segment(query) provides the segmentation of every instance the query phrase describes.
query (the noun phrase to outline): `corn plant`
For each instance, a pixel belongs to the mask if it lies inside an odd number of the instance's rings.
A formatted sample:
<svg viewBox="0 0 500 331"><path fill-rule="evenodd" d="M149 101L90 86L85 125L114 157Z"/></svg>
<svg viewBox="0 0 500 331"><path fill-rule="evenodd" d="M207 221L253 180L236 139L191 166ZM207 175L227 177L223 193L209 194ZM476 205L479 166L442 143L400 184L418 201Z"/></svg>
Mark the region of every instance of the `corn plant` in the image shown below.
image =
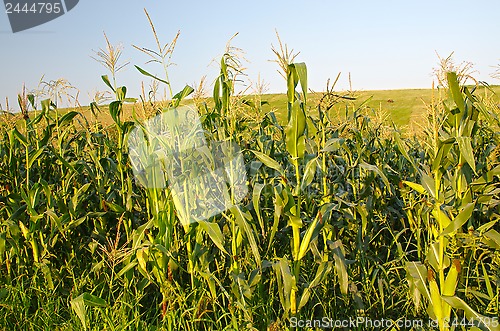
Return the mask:
<svg viewBox="0 0 500 331"><path fill-rule="evenodd" d="M478 116L485 111L478 98L473 95L467 87L460 87L455 73L450 71L447 75L448 89L448 97L443 103L444 114L440 117L435 108L432 114L432 138L430 147L431 167L422 169L412 162L420 174L420 183L403 181L412 189L426 197L426 212L420 216L425 218L425 224L429 225L428 233L429 237L426 258L427 266L417 262L411 262L407 264L408 277L417 296L422 295L428 300L428 314L437 321L440 330L449 330L452 317L452 308L463 309L467 318L471 319L482 317L457 296L459 275L462 268L462 260L450 258L452 242L457 240L457 236L467 222L473 228L477 225L473 217L474 211L481 200L474 191L473 180L482 172L488 177L487 169L479 169L475 161L473 145L478 141L476 137L479 131ZM498 327L482 324L482 327L497 331ZM492 177L496 170L488 176ZM475 323L481 324L480 320Z"/></svg>

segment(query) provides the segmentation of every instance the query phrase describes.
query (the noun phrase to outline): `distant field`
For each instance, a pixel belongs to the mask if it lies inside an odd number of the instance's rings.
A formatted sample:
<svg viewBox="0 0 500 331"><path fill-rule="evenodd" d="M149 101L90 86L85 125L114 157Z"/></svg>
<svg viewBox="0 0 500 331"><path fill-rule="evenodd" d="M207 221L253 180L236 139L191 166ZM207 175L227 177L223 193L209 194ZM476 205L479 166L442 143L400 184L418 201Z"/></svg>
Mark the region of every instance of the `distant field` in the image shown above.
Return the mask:
<svg viewBox="0 0 500 331"><path fill-rule="evenodd" d="M345 100L341 100L332 108L331 113L332 117L345 114L345 110L346 104L350 111L365 103L364 107L375 114L380 111L385 112L389 116L388 120L393 122L399 127L412 126L419 122L419 118L425 113L426 106L430 104L434 95L435 100L439 99L440 90L424 89L401 89L397 90L380 90L358 91L351 93L357 99L352 101ZM285 124L286 120L286 94L263 94L260 100L268 102L262 107L264 111L274 111L279 121ZM500 86L491 86L491 90L482 87L476 93L485 98L491 98L495 104L500 104ZM316 111L318 102L322 95L321 91L308 94L308 107L313 116ZM112 125L113 121L109 113L106 105L100 107L101 112L97 119L105 126ZM85 106L75 110L80 111L90 122L92 118L89 106ZM132 119L132 104L127 104L124 108L124 114L126 119ZM136 114L141 117L140 105L136 103ZM75 109L60 109L61 114ZM188 99L183 102L188 104L192 101ZM337 92L340 94L345 94L345 92Z"/></svg>
<svg viewBox="0 0 500 331"><path fill-rule="evenodd" d="M344 114L346 103L351 109L358 106L367 101L365 106L376 112L380 110L385 111L390 115L390 119L398 126L403 126L410 125L412 121L416 120L426 111L426 106L431 103L433 95L432 89L402 89L398 90L383 90L361 91L353 93L357 100L340 102L333 108L332 114ZM262 100L268 101L269 105L264 106L264 109L273 109L277 110L278 118L283 120L286 113L286 95L282 94L270 94L262 97ZM492 91L482 88L476 93L487 98L492 98L498 104L500 101L500 86L491 86ZM310 94L309 107L315 107L322 93ZM435 89L434 94L435 101L439 99L439 91Z"/></svg>

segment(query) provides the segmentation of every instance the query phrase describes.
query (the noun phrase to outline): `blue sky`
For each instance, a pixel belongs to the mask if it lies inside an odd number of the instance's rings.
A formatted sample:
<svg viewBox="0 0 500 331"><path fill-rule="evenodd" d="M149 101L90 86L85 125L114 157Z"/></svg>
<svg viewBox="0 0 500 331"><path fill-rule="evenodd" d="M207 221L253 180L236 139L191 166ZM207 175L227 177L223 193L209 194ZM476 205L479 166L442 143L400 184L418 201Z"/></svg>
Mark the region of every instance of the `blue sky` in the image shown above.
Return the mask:
<svg viewBox="0 0 500 331"><path fill-rule="evenodd" d="M259 76L268 86L268 92L285 92L285 84L277 70L270 44L277 45L275 30L279 32L281 39L300 54L296 60L307 62L309 73L309 87L316 91L323 90L328 77L334 79L339 71L343 73L338 88L348 88L347 77L351 73L353 89L358 90L402 88L429 88L433 82L432 70L438 63L436 52L445 58L454 50L456 62L471 61L475 66L477 78L499 84L489 76L500 61L500 45L498 36L500 32L500 1L479 0L474 2L458 0L450 1L319 1L198 1L184 2L162 1L113 0L101 1L81 0L75 8L60 18L30 30L14 34L10 30L7 15L2 11L0 15L0 78L0 103L5 109L5 97L9 97L12 108L24 82L28 89L34 89L43 75L45 80L64 78L80 90L80 102L84 105L89 103L91 91L107 89L100 79L107 69L92 59L93 51L105 46L103 30L113 44L121 43L124 47L122 58L132 63L118 75L118 85L127 85L131 98L139 95L141 81L150 82L131 65L136 64L153 73L161 73L163 69L153 64L145 65L147 58L130 45L154 48L155 43L142 8L148 9L162 43L170 41L179 29L181 33L172 61L177 65L170 68L170 78L174 91L180 90L185 84L193 84L206 74L209 91L218 71L216 59L220 58L230 37L239 32L232 44L246 51L248 80L256 82Z"/></svg>

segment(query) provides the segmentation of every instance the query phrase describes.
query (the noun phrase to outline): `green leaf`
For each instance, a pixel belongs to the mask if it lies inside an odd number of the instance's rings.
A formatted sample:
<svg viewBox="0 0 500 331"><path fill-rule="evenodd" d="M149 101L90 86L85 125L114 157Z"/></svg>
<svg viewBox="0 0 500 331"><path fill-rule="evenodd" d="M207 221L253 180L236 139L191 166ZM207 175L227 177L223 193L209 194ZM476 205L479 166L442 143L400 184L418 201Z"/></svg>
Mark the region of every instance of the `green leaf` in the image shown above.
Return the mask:
<svg viewBox="0 0 500 331"><path fill-rule="evenodd" d="M432 166L432 171L439 170L442 166L446 166L447 161L445 157L445 162L442 162L444 157L448 154L451 148L452 148L455 141L455 137L448 140L450 141L442 142L437 154L433 161Z"/></svg>
<svg viewBox="0 0 500 331"><path fill-rule="evenodd" d="M51 102L50 99L46 99L41 101L42 112L47 113L50 111Z"/></svg>
<svg viewBox="0 0 500 331"><path fill-rule="evenodd" d="M220 111L222 108L222 103L220 97L220 79L218 78L215 82L213 91L214 109Z"/></svg>
<svg viewBox="0 0 500 331"><path fill-rule="evenodd" d="M253 254L255 258L255 261L259 267L261 264L261 259L257 243L255 239L254 232L252 228L245 218L249 216L244 213L238 206L233 206L230 210L234 216L239 228L243 230L248 240Z"/></svg>
<svg viewBox="0 0 500 331"><path fill-rule="evenodd" d="M260 183L255 183L253 188L252 199L253 207L258 219L261 230L264 237L265 232L265 228L260 209L260 201L261 193L265 185Z"/></svg>
<svg viewBox="0 0 500 331"><path fill-rule="evenodd" d="M327 277L330 272L332 268L332 262L328 261L329 262L322 262L319 266L316 272L316 274L313 280L304 290L301 296L297 310L298 309L299 310L303 307L305 306L309 299L313 289L317 286Z"/></svg>
<svg viewBox="0 0 500 331"><path fill-rule="evenodd" d="M129 263L117 273L117 277L119 278L121 277L128 271L135 267L138 263L137 261L134 261Z"/></svg>
<svg viewBox="0 0 500 331"><path fill-rule="evenodd" d="M486 286L489 298L489 300L493 300L494 296L495 298L495 293L493 290L493 286L492 288L490 277L484 263L481 262L482 269L484 277L484 281Z"/></svg>
<svg viewBox="0 0 500 331"><path fill-rule="evenodd" d="M377 166L368 164L364 162L362 162L361 164L360 162L360 167L367 170L374 172L379 175L382 179L388 190L390 191L391 186L386 176L385 175Z"/></svg>
<svg viewBox="0 0 500 331"><path fill-rule="evenodd" d="M40 267L45 278L47 287L51 290L54 290L54 286L53 282L52 275L51 271L47 263L43 262L41 264L40 262Z"/></svg>
<svg viewBox="0 0 500 331"><path fill-rule="evenodd" d="M304 175L302 180L301 183L301 190L303 190L308 186L311 184L314 179L316 173L317 165L317 158L312 158L307 164L304 171Z"/></svg>
<svg viewBox="0 0 500 331"><path fill-rule="evenodd" d="M116 93L116 92L109 80L108 76L106 75L101 76L102 79L107 86L115 93Z"/></svg>
<svg viewBox="0 0 500 331"><path fill-rule="evenodd" d="M493 229L485 233L484 236L486 240L484 241L488 244L487 245L495 249L500 249L500 233Z"/></svg>
<svg viewBox="0 0 500 331"><path fill-rule="evenodd" d="M79 113L75 111L70 111L62 116L59 120L59 125L62 126L63 126L67 124L71 123L71 122L76 115L79 115Z"/></svg>
<svg viewBox="0 0 500 331"><path fill-rule="evenodd" d="M456 137L456 140L458 144L460 152L463 157L475 173L476 173L476 171L475 160L471 143L471 138L469 137Z"/></svg>
<svg viewBox="0 0 500 331"><path fill-rule="evenodd" d="M451 221L447 214L440 208L436 206L435 207L431 212L431 213L433 216L443 228L447 228L451 223Z"/></svg>
<svg viewBox="0 0 500 331"><path fill-rule="evenodd" d="M76 208L82 201L82 195L85 194L90 187L91 183L87 183L83 185L75 192L75 193L71 199L72 205L73 203L73 208Z"/></svg>
<svg viewBox="0 0 500 331"><path fill-rule="evenodd" d="M280 174L284 175L284 171L280 164L276 161L270 157L265 154L262 153L254 150L250 151L255 154L258 159L267 166L280 172Z"/></svg>
<svg viewBox="0 0 500 331"><path fill-rule="evenodd" d="M469 220L472 215L473 211L474 211L475 203L470 203L465 206L464 206L462 210L454 219L444 230L441 234L441 235L445 235L456 231L459 229Z"/></svg>
<svg viewBox="0 0 500 331"><path fill-rule="evenodd" d="M152 219L146 223L140 226L132 232L132 248L134 251L138 249L142 243L144 239L144 238L149 230L154 224L154 220Z"/></svg>
<svg viewBox="0 0 500 331"><path fill-rule="evenodd" d="M107 307L107 304L105 300L86 292L81 295L81 297L83 297L84 304L87 306L94 307L100 307L104 308Z"/></svg>
<svg viewBox="0 0 500 331"><path fill-rule="evenodd" d="M136 69L142 74L164 83L168 85L169 85L169 82L166 81L157 77L158 76L153 75L137 66L138 65L135 65Z"/></svg>
<svg viewBox="0 0 500 331"><path fill-rule="evenodd" d="M13 128L11 132L13 133L14 137L26 147L30 146L28 141L27 138L18 131L17 128Z"/></svg>
<svg viewBox="0 0 500 331"><path fill-rule="evenodd" d="M1 232L0 235L0 263L3 263L3 255L5 251L6 243L6 234L5 232Z"/></svg>
<svg viewBox="0 0 500 331"><path fill-rule="evenodd" d="M294 276L291 274L288 260L285 258L280 258L273 266L274 272L275 270L278 285L279 293L280 300L286 313L290 310L291 304L290 296L292 288L296 286L296 282Z"/></svg>
<svg viewBox="0 0 500 331"><path fill-rule="evenodd" d="M124 102L126 98L126 96L127 88L124 86L120 87L118 87L116 91L116 96L118 101L120 101Z"/></svg>
<svg viewBox="0 0 500 331"><path fill-rule="evenodd" d="M430 300L430 293L426 285L427 274L428 270L422 263L418 262L407 262L406 265L407 278L414 284L420 293L424 295L427 300Z"/></svg>
<svg viewBox="0 0 500 331"><path fill-rule="evenodd" d="M421 194L426 194L428 193L422 185L415 183L407 181L403 181L403 183L411 188Z"/></svg>
<svg viewBox="0 0 500 331"><path fill-rule="evenodd" d="M307 71L307 67L305 63L301 62L302 63L297 63L293 64L295 68L301 87L304 99L304 103L307 103L307 88L308 84Z"/></svg>
<svg viewBox="0 0 500 331"><path fill-rule="evenodd" d="M85 331L86 329L87 331L86 313L84 301L82 295L80 295L80 296L70 301L70 303L71 307L76 314L80 320Z"/></svg>
<svg viewBox="0 0 500 331"><path fill-rule="evenodd" d="M408 153L408 149L406 145L402 140L399 132L395 131L394 133L394 137L399 150L402 155L415 167L415 165L413 159L410 158Z"/></svg>
<svg viewBox="0 0 500 331"><path fill-rule="evenodd" d="M461 114L463 114L464 110L464 101L462 93L460 88L459 83L456 72L448 72L447 74L447 78L449 89L451 93L451 95L456 105L459 109Z"/></svg>
<svg viewBox="0 0 500 331"><path fill-rule="evenodd" d="M75 312L79 318L85 330L87 329L86 320L86 314L85 307L99 307L103 308L107 307L106 301L98 297L86 292L75 298L70 302L72 308Z"/></svg>
<svg viewBox="0 0 500 331"><path fill-rule="evenodd" d="M309 249L309 246L317 225L320 218L319 214L318 212L318 217L317 215L311 224L310 222L308 229L307 229L305 234L300 243L299 251L297 259L298 260L300 261L305 255ZM322 226L321 223L320 226Z"/></svg>
<svg viewBox="0 0 500 331"><path fill-rule="evenodd" d="M64 230L68 229L75 228L82 224L87 218L87 216L84 216L77 219L72 220L66 225L66 229Z"/></svg>
<svg viewBox="0 0 500 331"><path fill-rule="evenodd" d="M35 95L33 94L28 94L27 97L28 100L33 109L36 109L35 100Z"/></svg>
<svg viewBox="0 0 500 331"><path fill-rule="evenodd" d="M121 123L120 116L122 108L122 102L120 101L114 101L110 103L109 107L109 111L112 118L115 123L119 125Z"/></svg>
<svg viewBox="0 0 500 331"><path fill-rule="evenodd" d="M32 125L33 124L37 124L45 117L46 113L43 109L33 120L31 120Z"/></svg>
<svg viewBox="0 0 500 331"><path fill-rule="evenodd" d="M44 151L44 147L41 148L35 151L33 151L29 154L28 161L28 168L31 168L33 164L40 156Z"/></svg>
<svg viewBox="0 0 500 331"><path fill-rule="evenodd" d="M287 95L288 107L291 107L291 106L294 102L296 98L296 91L295 89L298 83L298 76L294 65L290 64L287 68ZM287 119L290 120L290 117ZM290 108L288 109L290 112Z"/></svg>
<svg viewBox="0 0 500 331"><path fill-rule="evenodd" d="M114 212L121 214L125 212L126 210L122 207L124 206L119 205L109 201L105 201L106 205Z"/></svg>
<svg viewBox="0 0 500 331"><path fill-rule="evenodd" d="M176 104L175 102L174 107L177 107L182 100L194 92L194 90L191 86L187 85L186 85L183 90L182 90L172 97L176 100Z"/></svg>
<svg viewBox="0 0 500 331"><path fill-rule="evenodd" d="M489 230L490 229L497 223L499 219L495 219L495 220L486 223L480 226L476 229L479 233L484 233L484 232Z"/></svg>
<svg viewBox="0 0 500 331"><path fill-rule="evenodd" d="M437 199L436 191L435 188L435 184L434 179L430 176L424 173L422 173L421 176L421 181L422 185L428 193L429 194L433 197Z"/></svg>
<svg viewBox="0 0 500 331"><path fill-rule="evenodd" d="M76 171L72 164L69 163L66 159L61 156L59 152L56 152L54 148L53 147L49 145L49 147L48 147L51 151L53 156L54 154L65 167L67 173L68 172L72 173ZM71 172L69 171L67 170L71 170Z"/></svg>
<svg viewBox="0 0 500 331"><path fill-rule="evenodd" d="M136 251L136 256L139 267L139 271L143 274L146 274L147 276L147 271L148 253L149 249L148 247L144 247L139 249Z"/></svg>
<svg viewBox="0 0 500 331"><path fill-rule="evenodd" d="M326 141L325 145L321 151L324 152L334 152L340 149L341 147L344 143L345 139L343 138L333 138Z"/></svg>
<svg viewBox="0 0 500 331"><path fill-rule="evenodd" d="M224 247L224 236L221 231L219 225L215 223L204 221L199 221L198 223L202 229L206 232L217 247L223 252L228 255L230 255L229 254Z"/></svg>
<svg viewBox="0 0 500 331"><path fill-rule="evenodd" d="M491 320L492 319L480 314L474 310L466 303L461 299L455 296L443 296L442 299L455 309L463 310L467 319L477 321L475 322ZM500 331L500 326L496 323L481 324L477 326L479 326L482 330L496 331Z"/></svg>
<svg viewBox="0 0 500 331"><path fill-rule="evenodd" d="M426 259L425 263L429 265L435 270L439 270L439 242L437 241L429 245L429 247L427 250ZM444 256L442 264L442 268L446 269L450 265L451 261L449 257L445 255Z"/></svg>
<svg viewBox="0 0 500 331"><path fill-rule="evenodd" d="M270 233L268 237L268 242L267 253L271 250L273 242L274 242L274 238L278 230L279 224L280 219L284 211L286 204L284 200L281 195L282 192L279 187L274 187L274 192L275 198L274 202L273 225L272 225Z"/></svg>
<svg viewBox="0 0 500 331"><path fill-rule="evenodd" d="M344 248L341 241L337 240L329 245L331 250L332 250L335 262L335 268L339 281L341 291L345 296L348 292L348 286L349 282L348 277L346 260L344 252Z"/></svg>
<svg viewBox="0 0 500 331"><path fill-rule="evenodd" d="M292 106L290 120L285 130L286 148L289 153L295 161L303 157L305 152L305 137L304 135L306 127L306 117L303 109L300 104L300 101L295 101Z"/></svg>

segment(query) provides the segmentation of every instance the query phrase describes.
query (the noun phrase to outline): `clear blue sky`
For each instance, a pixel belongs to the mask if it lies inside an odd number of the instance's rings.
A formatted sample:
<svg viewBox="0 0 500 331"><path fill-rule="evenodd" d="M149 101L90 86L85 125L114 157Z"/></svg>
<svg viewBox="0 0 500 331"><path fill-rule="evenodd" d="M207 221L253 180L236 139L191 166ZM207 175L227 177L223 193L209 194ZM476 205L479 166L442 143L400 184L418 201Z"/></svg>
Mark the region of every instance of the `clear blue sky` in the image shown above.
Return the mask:
<svg viewBox="0 0 500 331"><path fill-rule="evenodd" d="M148 10L154 22L161 41L168 42L179 29L181 33L172 61L177 64L169 70L174 91L198 81L207 74L207 83L212 84L218 69L212 60L220 57L229 38L239 32L232 44L246 52L249 79L256 82L258 75L269 84L269 92L285 92L285 83L276 70L278 65L268 61L274 58L270 44L277 44L275 28L289 47L301 52L297 60L306 62L309 70L309 86L315 90L323 90L327 79L343 73L339 88L347 88L347 73L351 73L354 89L428 88L432 83L432 70L437 64L436 52L445 57L455 50L456 63L465 60L473 62L479 79L497 83L489 76L500 61L499 23L500 0L410 1L290 1L196 1L186 2L163 1L111 0L101 1L81 0L77 7L62 17L26 32L12 34L6 13L0 12L0 103L5 109L5 96L9 97L12 107L24 82L29 90L35 88L43 74L46 80L64 78L80 90L80 100L83 105L89 102L89 91L106 89L99 76L106 73L105 68L91 58L92 51L104 47L103 30L113 44L122 43L125 48L122 58L155 73L161 74L161 67L152 64L143 65L148 58L130 46L135 45L154 48L155 44L143 8ZM118 84L128 86L130 96L138 96L142 80L150 82L131 65L118 75Z"/></svg>

